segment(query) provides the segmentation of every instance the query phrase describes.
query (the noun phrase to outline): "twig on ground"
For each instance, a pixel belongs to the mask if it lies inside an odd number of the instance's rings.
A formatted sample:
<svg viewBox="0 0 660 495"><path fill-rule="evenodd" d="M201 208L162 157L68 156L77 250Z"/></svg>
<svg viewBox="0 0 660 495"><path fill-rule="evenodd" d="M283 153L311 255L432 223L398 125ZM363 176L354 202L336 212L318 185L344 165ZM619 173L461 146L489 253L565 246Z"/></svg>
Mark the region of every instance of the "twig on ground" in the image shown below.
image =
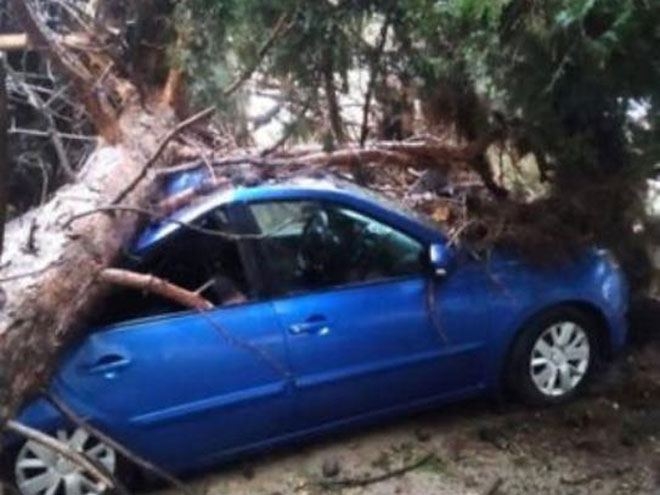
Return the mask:
<svg viewBox="0 0 660 495"><path fill-rule="evenodd" d="M86 430L99 440L113 449L138 466L150 472L169 483L180 490L187 495L196 495L186 484L166 471L136 454L123 445L91 425L77 414L61 399L47 390L42 392L46 399L50 402L70 421L74 424Z"/></svg>
<svg viewBox="0 0 660 495"><path fill-rule="evenodd" d="M198 122L211 116L215 111L215 107L209 107L180 123L165 136L161 141L156 151L145 164L138 174L123 191L119 193L111 203L113 205L117 205L144 179L148 172L156 163L170 142L181 132Z"/></svg>
<svg viewBox="0 0 660 495"><path fill-rule="evenodd" d="M433 454L429 454L410 464L404 466L400 468L389 471L380 475L354 478L347 478L332 480L321 480L316 483L323 488L333 488L342 487L346 488L353 487L362 487L387 480L392 478L401 476L406 473L422 466L432 460L436 456Z"/></svg>

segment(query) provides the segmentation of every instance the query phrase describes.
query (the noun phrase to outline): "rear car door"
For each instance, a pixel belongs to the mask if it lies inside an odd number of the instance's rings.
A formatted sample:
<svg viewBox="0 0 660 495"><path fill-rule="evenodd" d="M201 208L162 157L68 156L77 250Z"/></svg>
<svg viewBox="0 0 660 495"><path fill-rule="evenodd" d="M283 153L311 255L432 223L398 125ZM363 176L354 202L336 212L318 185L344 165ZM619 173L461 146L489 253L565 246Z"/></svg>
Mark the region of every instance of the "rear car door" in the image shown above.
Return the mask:
<svg viewBox="0 0 660 495"><path fill-rule="evenodd" d="M284 434L292 429L291 416L292 407L288 384L288 367L283 333L271 304L254 300L248 288L236 279L238 287L231 302L203 313L183 311L133 321L99 331L91 335L66 358L55 381L56 391L86 417L97 418L101 427L148 459L177 470L195 467ZM167 265L182 284L203 272L204 267L221 265L224 274L233 273L237 278L242 259L226 254L233 251L222 238L214 238L215 245L203 243L203 252L195 252L194 239L185 235L179 238L185 258L178 264L175 259L159 260L150 266ZM223 253L221 260L209 260L215 253ZM131 293L124 297L139 298L139 294ZM173 245L165 250L169 253L176 250ZM202 268L195 266L196 261L202 262Z"/></svg>
<svg viewBox="0 0 660 495"><path fill-rule="evenodd" d="M439 332L428 312L429 290L435 290L434 284L430 285L424 266L425 246L413 237L349 207L334 203L310 201L270 201L247 205L258 232L265 236L259 249L267 279L273 281L270 287L273 307L285 333L292 370L295 376L296 414L302 427L313 428L324 424L468 393L477 387L480 375L478 365L483 342L480 336L468 333L465 338L460 337L460 314L453 310L445 311L442 316L443 331ZM451 344L442 337L445 333L453 333Z"/></svg>

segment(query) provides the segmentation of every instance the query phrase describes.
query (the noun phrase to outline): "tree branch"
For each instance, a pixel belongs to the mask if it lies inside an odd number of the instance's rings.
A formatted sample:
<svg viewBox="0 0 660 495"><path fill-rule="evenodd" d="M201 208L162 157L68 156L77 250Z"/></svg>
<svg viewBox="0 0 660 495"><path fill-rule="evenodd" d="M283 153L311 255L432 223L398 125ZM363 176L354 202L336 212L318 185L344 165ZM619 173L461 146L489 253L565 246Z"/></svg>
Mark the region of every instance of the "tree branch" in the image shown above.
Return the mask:
<svg viewBox="0 0 660 495"><path fill-rule="evenodd" d="M81 212L72 216L62 225L63 229L68 229L75 222L83 218L100 213L117 212L115 211L132 213L138 215L163 222L178 225L185 229L201 234L223 238L230 240L249 239L259 239L264 237L260 235L240 234L203 228L191 223L164 216L159 212L143 208L121 205L103 206Z"/></svg>
<svg viewBox="0 0 660 495"><path fill-rule="evenodd" d="M46 108L45 103L37 92L32 89L32 87L23 80L18 78L14 74L14 80L18 83L28 96L28 100L32 105L44 118L48 126L47 134L50 138L54 149L61 167L67 177L68 181L76 181L76 175L70 163L55 121L50 111Z"/></svg>
<svg viewBox="0 0 660 495"><path fill-rule="evenodd" d="M280 36L289 31L293 26L293 22L286 24L289 14L284 12L279 18L273 30L268 38L261 47L257 55L257 60L223 91L223 96L228 97L235 93L241 86L244 83L249 79L259 66L264 58Z"/></svg>
<svg viewBox="0 0 660 495"><path fill-rule="evenodd" d="M75 413L62 399L48 391L43 391L44 397L72 423L88 431L96 438L116 451L124 457L140 467L164 480L180 490L187 495L196 495L182 481L150 462L134 453L124 446L91 425Z"/></svg>
<svg viewBox="0 0 660 495"><path fill-rule="evenodd" d="M109 268L101 271L99 275L99 279L104 282L156 294L191 309L204 310L208 310L214 307L212 303L198 294L166 281L165 280L150 274L143 274L126 270L114 268Z"/></svg>
<svg viewBox="0 0 660 495"><path fill-rule="evenodd" d="M104 493L106 490L115 488L119 485L109 476L82 454L73 450L66 444L41 432L14 420L9 419L5 425L6 429L20 436L37 443L60 454L64 457L82 468L94 477L102 485L98 487L99 493Z"/></svg>
<svg viewBox="0 0 660 495"><path fill-rule="evenodd" d="M364 147L368 134L369 113L370 113L371 102L375 88L376 81L378 76L379 63L383 53L387 40L389 28L392 20L391 15L389 13L384 22L380 32L380 39L371 64L370 73L370 77L364 104L363 109L363 116L360 135L360 147Z"/></svg>
<svg viewBox="0 0 660 495"><path fill-rule="evenodd" d="M144 179L148 172L157 162L169 143L181 132L198 122L207 118L215 112L215 107L209 107L204 110L196 114L184 121L180 123L165 136L161 141L156 151L145 164L139 173L123 191L119 193L111 203L113 205L117 205L138 185L140 181Z"/></svg>

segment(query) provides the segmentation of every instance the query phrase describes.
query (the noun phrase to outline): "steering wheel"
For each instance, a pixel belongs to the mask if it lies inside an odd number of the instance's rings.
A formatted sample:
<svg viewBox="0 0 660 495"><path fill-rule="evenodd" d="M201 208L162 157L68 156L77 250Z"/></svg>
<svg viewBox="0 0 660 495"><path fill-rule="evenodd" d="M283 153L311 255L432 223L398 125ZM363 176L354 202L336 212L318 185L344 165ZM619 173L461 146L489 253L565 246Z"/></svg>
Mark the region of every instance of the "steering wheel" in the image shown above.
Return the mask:
<svg viewBox="0 0 660 495"><path fill-rule="evenodd" d="M298 268L304 273L314 275L321 275L327 272L328 268L333 260L337 259L338 250L341 246L341 242L336 233L334 233L330 225L329 215L326 211L319 209L314 212L306 222L304 226L297 255L297 260Z"/></svg>

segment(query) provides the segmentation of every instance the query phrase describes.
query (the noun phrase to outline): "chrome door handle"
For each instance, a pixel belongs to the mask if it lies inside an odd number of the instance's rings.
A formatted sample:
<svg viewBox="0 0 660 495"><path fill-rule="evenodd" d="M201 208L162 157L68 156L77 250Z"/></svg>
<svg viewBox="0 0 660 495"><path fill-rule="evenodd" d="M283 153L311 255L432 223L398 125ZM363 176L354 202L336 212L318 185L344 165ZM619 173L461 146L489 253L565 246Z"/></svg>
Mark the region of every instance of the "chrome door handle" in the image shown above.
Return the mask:
<svg viewBox="0 0 660 495"><path fill-rule="evenodd" d="M316 318L311 318L304 322L293 324L289 327L290 333L295 335L306 334L325 335L330 333L330 327L326 319Z"/></svg>
<svg viewBox="0 0 660 495"><path fill-rule="evenodd" d="M118 354L108 354L98 358L95 362L87 366L88 373L94 374L98 374L114 372L129 365L131 361L125 356Z"/></svg>

